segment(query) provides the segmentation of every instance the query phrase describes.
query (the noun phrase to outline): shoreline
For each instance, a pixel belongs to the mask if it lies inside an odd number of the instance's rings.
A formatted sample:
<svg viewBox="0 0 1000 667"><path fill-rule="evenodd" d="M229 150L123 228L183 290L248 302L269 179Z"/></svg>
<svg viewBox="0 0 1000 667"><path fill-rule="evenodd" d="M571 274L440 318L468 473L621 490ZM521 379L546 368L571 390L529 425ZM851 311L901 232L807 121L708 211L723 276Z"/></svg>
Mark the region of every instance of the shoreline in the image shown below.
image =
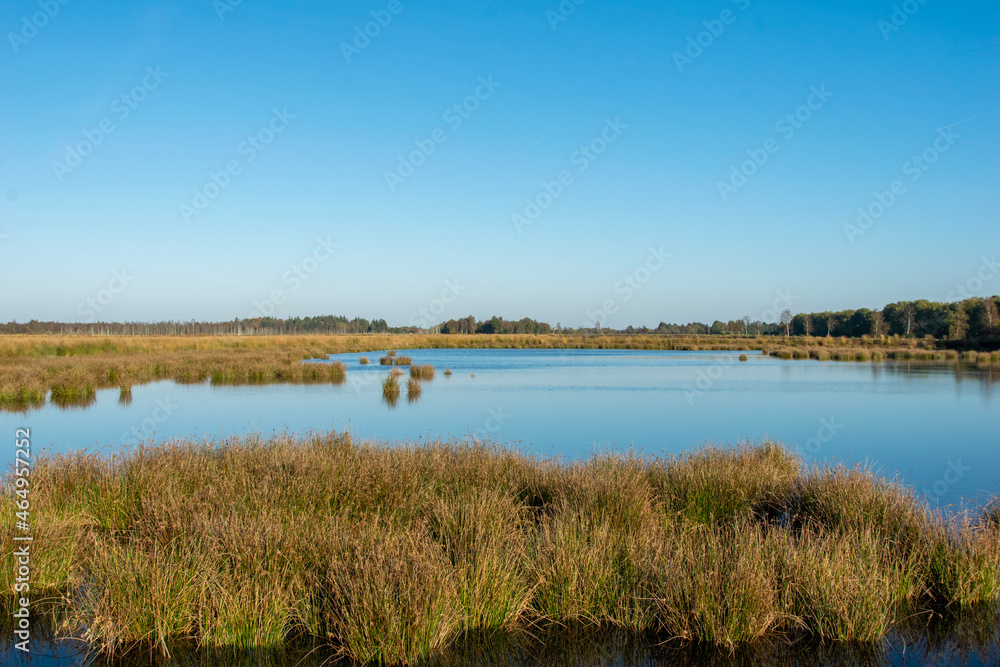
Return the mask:
<svg viewBox="0 0 1000 667"><path fill-rule="evenodd" d="M940 348L941 341L890 338L875 339L702 336L640 335L486 334L412 334L374 335L296 336L106 337L0 335L0 410L19 411L43 406L47 401L66 406L88 405L99 389L118 388L126 399L134 386L164 379L189 384L209 381L216 385L301 384L340 383L345 380L343 367L300 363L309 359L326 359L330 354L363 353L399 349L577 349L742 352L755 351L786 359L815 359L821 361L882 361L903 360L960 362L988 368L1000 367L1000 352L960 351Z"/></svg>

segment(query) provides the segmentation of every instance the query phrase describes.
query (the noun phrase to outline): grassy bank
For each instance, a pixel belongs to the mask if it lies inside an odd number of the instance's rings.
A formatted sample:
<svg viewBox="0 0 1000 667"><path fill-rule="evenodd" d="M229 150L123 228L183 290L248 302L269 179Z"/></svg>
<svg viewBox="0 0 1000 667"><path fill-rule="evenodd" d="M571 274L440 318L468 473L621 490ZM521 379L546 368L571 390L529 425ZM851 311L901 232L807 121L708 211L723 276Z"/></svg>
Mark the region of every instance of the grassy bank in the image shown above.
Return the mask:
<svg viewBox="0 0 1000 667"><path fill-rule="evenodd" d="M767 338L708 336L618 335L611 336L546 334L542 335L361 335L327 336L98 337L0 336L0 409L19 410L43 405L47 399L60 406L88 405L99 388L120 388L125 396L133 385L159 380L193 383L208 381L214 384L315 383L344 381L344 369L302 364L302 359L319 358L338 353L421 348L712 350L763 350L778 357L830 360L936 359L958 360L959 352L938 349L939 342L930 340L808 338ZM1000 353L963 352L966 363L985 365L1000 363Z"/></svg>
<svg viewBox="0 0 1000 667"><path fill-rule="evenodd" d="M32 474L32 597L64 622L63 632L82 635L94 649L112 655L138 648L165 650L178 645L243 652L309 638L359 662L412 663L466 636L557 625L595 625L689 643L734 648L765 640L810 636L836 642L874 642L906 618L952 613L997 600L1000 593L1000 528L995 514L950 521L925 509L907 490L858 469L802 470L800 463L777 445L701 450L672 459L603 456L575 464L529 458L511 451L458 444L376 447L333 433L311 437L244 438L208 443L178 441L110 460L83 454L37 458ZM3 590L12 591L14 563L5 549L0 574ZM8 485L0 511L13 517L14 499ZM12 545L13 522L3 521L1 539Z"/></svg>

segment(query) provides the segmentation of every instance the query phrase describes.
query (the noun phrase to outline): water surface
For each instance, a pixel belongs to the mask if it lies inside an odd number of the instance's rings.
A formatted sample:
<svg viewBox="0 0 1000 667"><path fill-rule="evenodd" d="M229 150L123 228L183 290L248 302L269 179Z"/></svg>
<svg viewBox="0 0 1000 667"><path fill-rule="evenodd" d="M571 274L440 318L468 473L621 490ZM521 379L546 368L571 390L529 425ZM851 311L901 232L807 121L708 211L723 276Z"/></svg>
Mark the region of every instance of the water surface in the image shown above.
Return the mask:
<svg viewBox="0 0 1000 667"><path fill-rule="evenodd" d="M349 368L344 385L211 386L159 382L133 387L131 403L119 402L118 390L103 390L89 407L64 409L51 405L23 414L0 413L0 433L30 425L35 446L60 451L84 448L108 452L132 445L141 438L210 437L257 431L328 429L349 429L358 436L387 440L453 437L497 440L533 453L579 459L598 451L634 449L649 454L672 453L704 445L770 438L781 441L810 461L866 462L888 476L897 476L933 501L955 505L965 499L980 503L1000 490L1000 396L997 372L948 363L912 362L826 362L778 359L750 352L746 362L737 361L740 353L596 350L434 350L399 350L417 363L431 363L437 371L415 402L407 402L405 388L395 407L382 400L381 383L389 368L378 365L378 353L367 354L372 363L360 366L358 354L334 355ZM3 453L10 461L12 446Z"/></svg>

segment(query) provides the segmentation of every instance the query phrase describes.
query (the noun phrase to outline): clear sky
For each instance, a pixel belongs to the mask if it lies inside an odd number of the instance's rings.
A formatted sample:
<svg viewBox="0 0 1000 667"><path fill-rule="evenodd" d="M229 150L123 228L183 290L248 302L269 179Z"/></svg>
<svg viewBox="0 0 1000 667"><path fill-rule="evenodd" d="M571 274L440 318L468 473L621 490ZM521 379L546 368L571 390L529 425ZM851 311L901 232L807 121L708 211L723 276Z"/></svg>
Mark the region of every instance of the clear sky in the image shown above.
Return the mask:
<svg viewBox="0 0 1000 667"><path fill-rule="evenodd" d="M133 320L245 318L263 309L279 316L331 314L385 318L392 325L410 324L423 307L443 319L468 315L534 318L578 327L611 301L602 323L617 326L761 316L783 292L795 311L874 307L899 299L946 299L960 284L977 295L1000 292L1000 273L975 281L984 262L1000 252L1000 3L932 0L811 2L732 0L679 3L585 0L294 2L243 0L96 3L83 0L7 0L0 11L0 320Z"/></svg>

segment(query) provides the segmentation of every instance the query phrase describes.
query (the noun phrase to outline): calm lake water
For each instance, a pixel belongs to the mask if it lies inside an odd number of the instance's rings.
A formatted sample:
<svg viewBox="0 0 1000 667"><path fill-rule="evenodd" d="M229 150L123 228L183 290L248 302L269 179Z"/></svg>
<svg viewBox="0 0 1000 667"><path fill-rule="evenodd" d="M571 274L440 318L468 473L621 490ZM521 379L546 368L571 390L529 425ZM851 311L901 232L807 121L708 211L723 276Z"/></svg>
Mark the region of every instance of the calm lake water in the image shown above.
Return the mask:
<svg viewBox="0 0 1000 667"><path fill-rule="evenodd" d="M1000 373L951 364L920 362L828 362L777 359L750 352L748 362L738 362L739 353L585 350L399 350L417 363L434 365L437 372L416 401L408 403L405 388L395 407L384 402L380 383L389 369L378 365L378 353L368 354L373 364L359 365L359 354L335 355L348 367L348 381L342 385L280 385L220 387L161 382L134 387L130 404L119 403L118 390L101 391L92 406L64 410L52 405L23 414L0 413L0 430L12 434L18 426L31 426L35 447L61 451L85 448L105 452L129 447L139 440L191 436L210 437L254 431L348 429L358 436L385 440L451 438L492 439L538 455L583 459L594 452L634 449L649 454L673 453L703 445L773 438L800 452L807 461L866 462L886 475L899 477L933 502L956 505L964 500L979 504L1000 491ZM13 447L3 452L9 463Z"/></svg>
<svg viewBox="0 0 1000 667"><path fill-rule="evenodd" d="M853 667L986 667L1000 664L1000 641L995 622L984 628L978 620L947 623L945 627L924 628L918 635L891 633L885 640L868 644L773 641L742 647L731 653L723 649L663 646L654 638L636 638L622 632L587 628L526 636L461 639L423 663L431 667L519 667L524 665L598 667L654 667L672 665L696 665L706 667L806 667L849 665ZM85 655L81 642L66 640L52 640L43 635L35 640L30 658L0 641L0 664L45 667L139 667L177 665L192 667L321 667L332 664L330 650L306 648L236 657L176 653L172 661L144 652L111 662ZM995 619L994 615L986 614L981 620Z"/></svg>
<svg viewBox="0 0 1000 667"><path fill-rule="evenodd" d="M773 438L800 452L807 461L865 462L912 485L931 502L958 506L965 498L978 505L1000 490L999 373L951 364L890 362L862 363L779 360L750 352L748 362L737 361L740 353L694 352L500 350L399 350L417 363L433 363L437 372L416 401L409 402L404 391L395 407L383 401L380 384L388 369L377 364L379 354L368 354L374 365L360 366L357 354L335 356L348 367L348 381L342 385L280 385L219 387L162 382L134 387L131 403L120 403L118 390L101 391L89 407L64 409L51 405L23 414L0 413L0 430L12 435L16 427L30 426L35 447L61 451L77 449L111 452L132 447L141 439L223 436L258 431L349 429L359 436L389 441L446 438L491 439L540 455L580 459L597 452L634 449L649 454L674 453L703 445ZM730 654L665 650L616 636L458 647L434 664L520 665L525 664L634 665L685 664L740 665L1000 665L1000 636L994 612L987 612L975 631L949 627L933 632L923 629L908 639L896 635L877 645L780 645ZM0 638L0 664L34 664L67 667L93 665L79 642L48 642L41 634L31 661ZM331 656L320 652L266 658L254 664L319 665ZM184 664L245 664L243 658L231 662L193 659ZM149 656L141 656L127 665L149 664ZM3 452L9 464L13 446Z"/></svg>

